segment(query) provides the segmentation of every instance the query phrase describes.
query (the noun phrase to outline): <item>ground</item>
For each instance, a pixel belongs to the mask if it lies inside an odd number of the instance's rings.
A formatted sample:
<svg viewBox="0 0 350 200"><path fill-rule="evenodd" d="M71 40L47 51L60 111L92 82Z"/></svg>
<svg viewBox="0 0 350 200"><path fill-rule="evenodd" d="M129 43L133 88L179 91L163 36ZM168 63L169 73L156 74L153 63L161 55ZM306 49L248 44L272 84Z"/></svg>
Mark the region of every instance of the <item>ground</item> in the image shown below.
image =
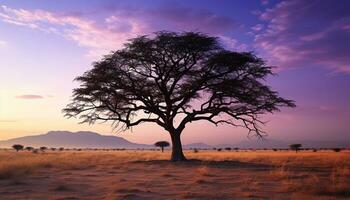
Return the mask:
<svg viewBox="0 0 350 200"><path fill-rule="evenodd" d="M196 153L192 151L186 151L187 158L192 159L188 162L176 163L168 161L171 152L147 151L70 151L56 152L48 151L43 153L19 152L1 150L0 155L0 199L109 199L227 199L350 199L350 151L339 152L327 151L304 151L296 153L291 151L271 151L267 150L253 151L200 151Z"/></svg>

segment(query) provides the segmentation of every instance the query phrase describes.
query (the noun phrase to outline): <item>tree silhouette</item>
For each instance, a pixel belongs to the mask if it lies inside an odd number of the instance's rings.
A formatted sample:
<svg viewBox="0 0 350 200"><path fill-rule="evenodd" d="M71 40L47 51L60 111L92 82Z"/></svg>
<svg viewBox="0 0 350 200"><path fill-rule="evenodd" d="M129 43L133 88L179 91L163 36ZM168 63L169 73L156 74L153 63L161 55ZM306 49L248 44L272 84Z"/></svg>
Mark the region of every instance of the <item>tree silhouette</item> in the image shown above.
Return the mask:
<svg viewBox="0 0 350 200"><path fill-rule="evenodd" d="M15 144L11 147L14 149L18 152L18 151L23 150L24 146L19 144Z"/></svg>
<svg viewBox="0 0 350 200"><path fill-rule="evenodd" d="M302 146L301 144L291 144L290 146L290 150L291 149L296 151L296 154L300 149Z"/></svg>
<svg viewBox="0 0 350 200"><path fill-rule="evenodd" d="M73 90L72 102L63 111L68 118L80 116L81 123L90 123L112 121L114 126L122 131L145 122L155 123L164 128L170 135L172 143L172 153L171 160L176 161L186 160L182 150L180 135L189 123L205 120L215 125L226 124L245 127L249 131L248 135L254 135L260 137L266 135L261 129L262 120L258 117L262 114L278 111L280 106L295 107L293 101L279 97L278 93L263 83L266 77L273 74L272 67L267 65L263 60L248 52L239 53L226 50L221 46L217 38L200 33L190 32L179 33L169 32L157 32L154 37L146 36L141 36L130 40L123 48L105 56L102 60L93 63L93 68L75 79L80 82L80 86Z"/></svg>
<svg viewBox="0 0 350 200"><path fill-rule="evenodd" d="M41 149L40 150L44 152L44 151L48 149L47 147L43 146L39 148Z"/></svg>
<svg viewBox="0 0 350 200"><path fill-rule="evenodd" d="M34 148L29 146L24 148L26 149L24 150L30 151L34 150Z"/></svg>
<svg viewBox="0 0 350 200"><path fill-rule="evenodd" d="M170 146L169 142L165 141L159 141L154 144L156 147L160 147L162 152L164 151L164 147L166 147Z"/></svg>

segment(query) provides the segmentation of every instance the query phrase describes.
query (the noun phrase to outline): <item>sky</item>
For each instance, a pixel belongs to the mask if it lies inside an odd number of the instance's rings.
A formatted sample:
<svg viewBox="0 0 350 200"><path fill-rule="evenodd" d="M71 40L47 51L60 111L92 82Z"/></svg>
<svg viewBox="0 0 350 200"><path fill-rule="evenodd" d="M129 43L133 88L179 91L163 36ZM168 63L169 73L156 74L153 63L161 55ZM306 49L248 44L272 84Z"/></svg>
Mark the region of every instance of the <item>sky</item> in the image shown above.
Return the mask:
<svg viewBox="0 0 350 200"><path fill-rule="evenodd" d="M263 129L269 134L268 139L292 140L350 140L350 105L350 0L298 0L286 1L264 0L237 1L223 0L209 1L201 0L183 1L129 0L125 1L99 0L85 0L35 1L0 0L0 140L29 135L42 134L52 130L63 130L74 131L85 130L94 131L107 135L118 135L131 141L151 144L158 140L169 140L169 135L160 127L150 124L145 124L122 133L115 133L110 124L96 124L91 126L84 124L78 124L78 120L64 118L61 111L70 100L72 89L78 85L73 79L91 68L91 63L100 59L110 51L120 49L128 39L141 35L148 35L160 30L177 31L197 31L218 37L225 48L234 51L246 51L253 52L271 65L276 66L275 72L279 75L267 78L267 83L283 97L295 100L297 107L285 109L278 113L262 116L267 123ZM204 121L195 123L187 127L182 135L183 143L204 142L209 144L234 143L247 138L247 131L238 127L224 126L217 127Z"/></svg>

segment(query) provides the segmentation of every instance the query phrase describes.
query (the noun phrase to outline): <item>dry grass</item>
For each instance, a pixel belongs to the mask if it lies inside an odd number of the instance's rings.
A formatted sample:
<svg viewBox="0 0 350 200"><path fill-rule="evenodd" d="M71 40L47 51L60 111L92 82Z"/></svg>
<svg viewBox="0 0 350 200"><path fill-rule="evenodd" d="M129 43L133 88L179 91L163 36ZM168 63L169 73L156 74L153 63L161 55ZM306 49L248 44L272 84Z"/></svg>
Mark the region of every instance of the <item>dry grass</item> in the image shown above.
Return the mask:
<svg viewBox="0 0 350 200"><path fill-rule="evenodd" d="M350 151L344 151L337 153L332 151L302 152L249 151L227 152L201 151L197 153L186 151L187 158L194 160L187 163L174 163L168 162L170 152L138 151L79 151L35 153L2 151L0 155L0 196L10 199L26 198L35 199L52 198L56 199L76 197L86 199L148 199L160 198L181 199L229 199L233 198L246 199L298 199L302 198L311 199L350 198Z"/></svg>

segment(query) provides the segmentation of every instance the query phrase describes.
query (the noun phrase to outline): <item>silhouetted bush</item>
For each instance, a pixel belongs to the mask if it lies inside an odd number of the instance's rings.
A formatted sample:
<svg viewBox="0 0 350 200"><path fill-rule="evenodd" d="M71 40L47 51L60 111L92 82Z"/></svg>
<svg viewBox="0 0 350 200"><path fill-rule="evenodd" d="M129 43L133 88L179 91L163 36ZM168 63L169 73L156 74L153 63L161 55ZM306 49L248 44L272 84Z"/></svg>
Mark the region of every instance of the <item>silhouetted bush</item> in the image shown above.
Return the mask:
<svg viewBox="0 0 350 200"><path fill-rule="evenodd" d="M340 148L333 148L332 150L335 152L339 152L343 150Z"/></svg>
<svg viewBox="0 0 350 200"><path fill-rule="evenodd" d="M23 150L24 146L19 144L15 144L11 147L14 149L18 152L18 151Z"/></svg>
<svg viewBox="0 0 350 200"><path fill-rule="evenodd" d="M47 147L43 146L44 147L40 147L40 150L44 152L46 149L47 151Z"/></svg>
<svg viewBox="0 0 350 200"><path fill-rule="evenodd" d="M223 150L220 148L218 148L217 151L219 151L219 152Z"/></svg>
<svg viewBox="0 0 350 200"><path fill-rule="evenodd" d="M199 152L197 148L194 148L193 151L194 153L198 153Z"/></svg>
<svg viewBox="0 0 350 200"><path fill-rule="evenodd" d="M230 151L233 149L230 147L226 147L225 150Z"/></svg>
<svg viewBox="0 0 350 200"><path fill-rule="evenodd" d="M24 148L26 149L24 150L31 151L35 148L29 146Z"/></svg>
<svg viewBox="0 0 350 200"><path fill-rule="evenodd" d="M290 147L291 150L295 150L296 152L297 153L300 149L302 146L301 144L291 144Z"/></svg>

